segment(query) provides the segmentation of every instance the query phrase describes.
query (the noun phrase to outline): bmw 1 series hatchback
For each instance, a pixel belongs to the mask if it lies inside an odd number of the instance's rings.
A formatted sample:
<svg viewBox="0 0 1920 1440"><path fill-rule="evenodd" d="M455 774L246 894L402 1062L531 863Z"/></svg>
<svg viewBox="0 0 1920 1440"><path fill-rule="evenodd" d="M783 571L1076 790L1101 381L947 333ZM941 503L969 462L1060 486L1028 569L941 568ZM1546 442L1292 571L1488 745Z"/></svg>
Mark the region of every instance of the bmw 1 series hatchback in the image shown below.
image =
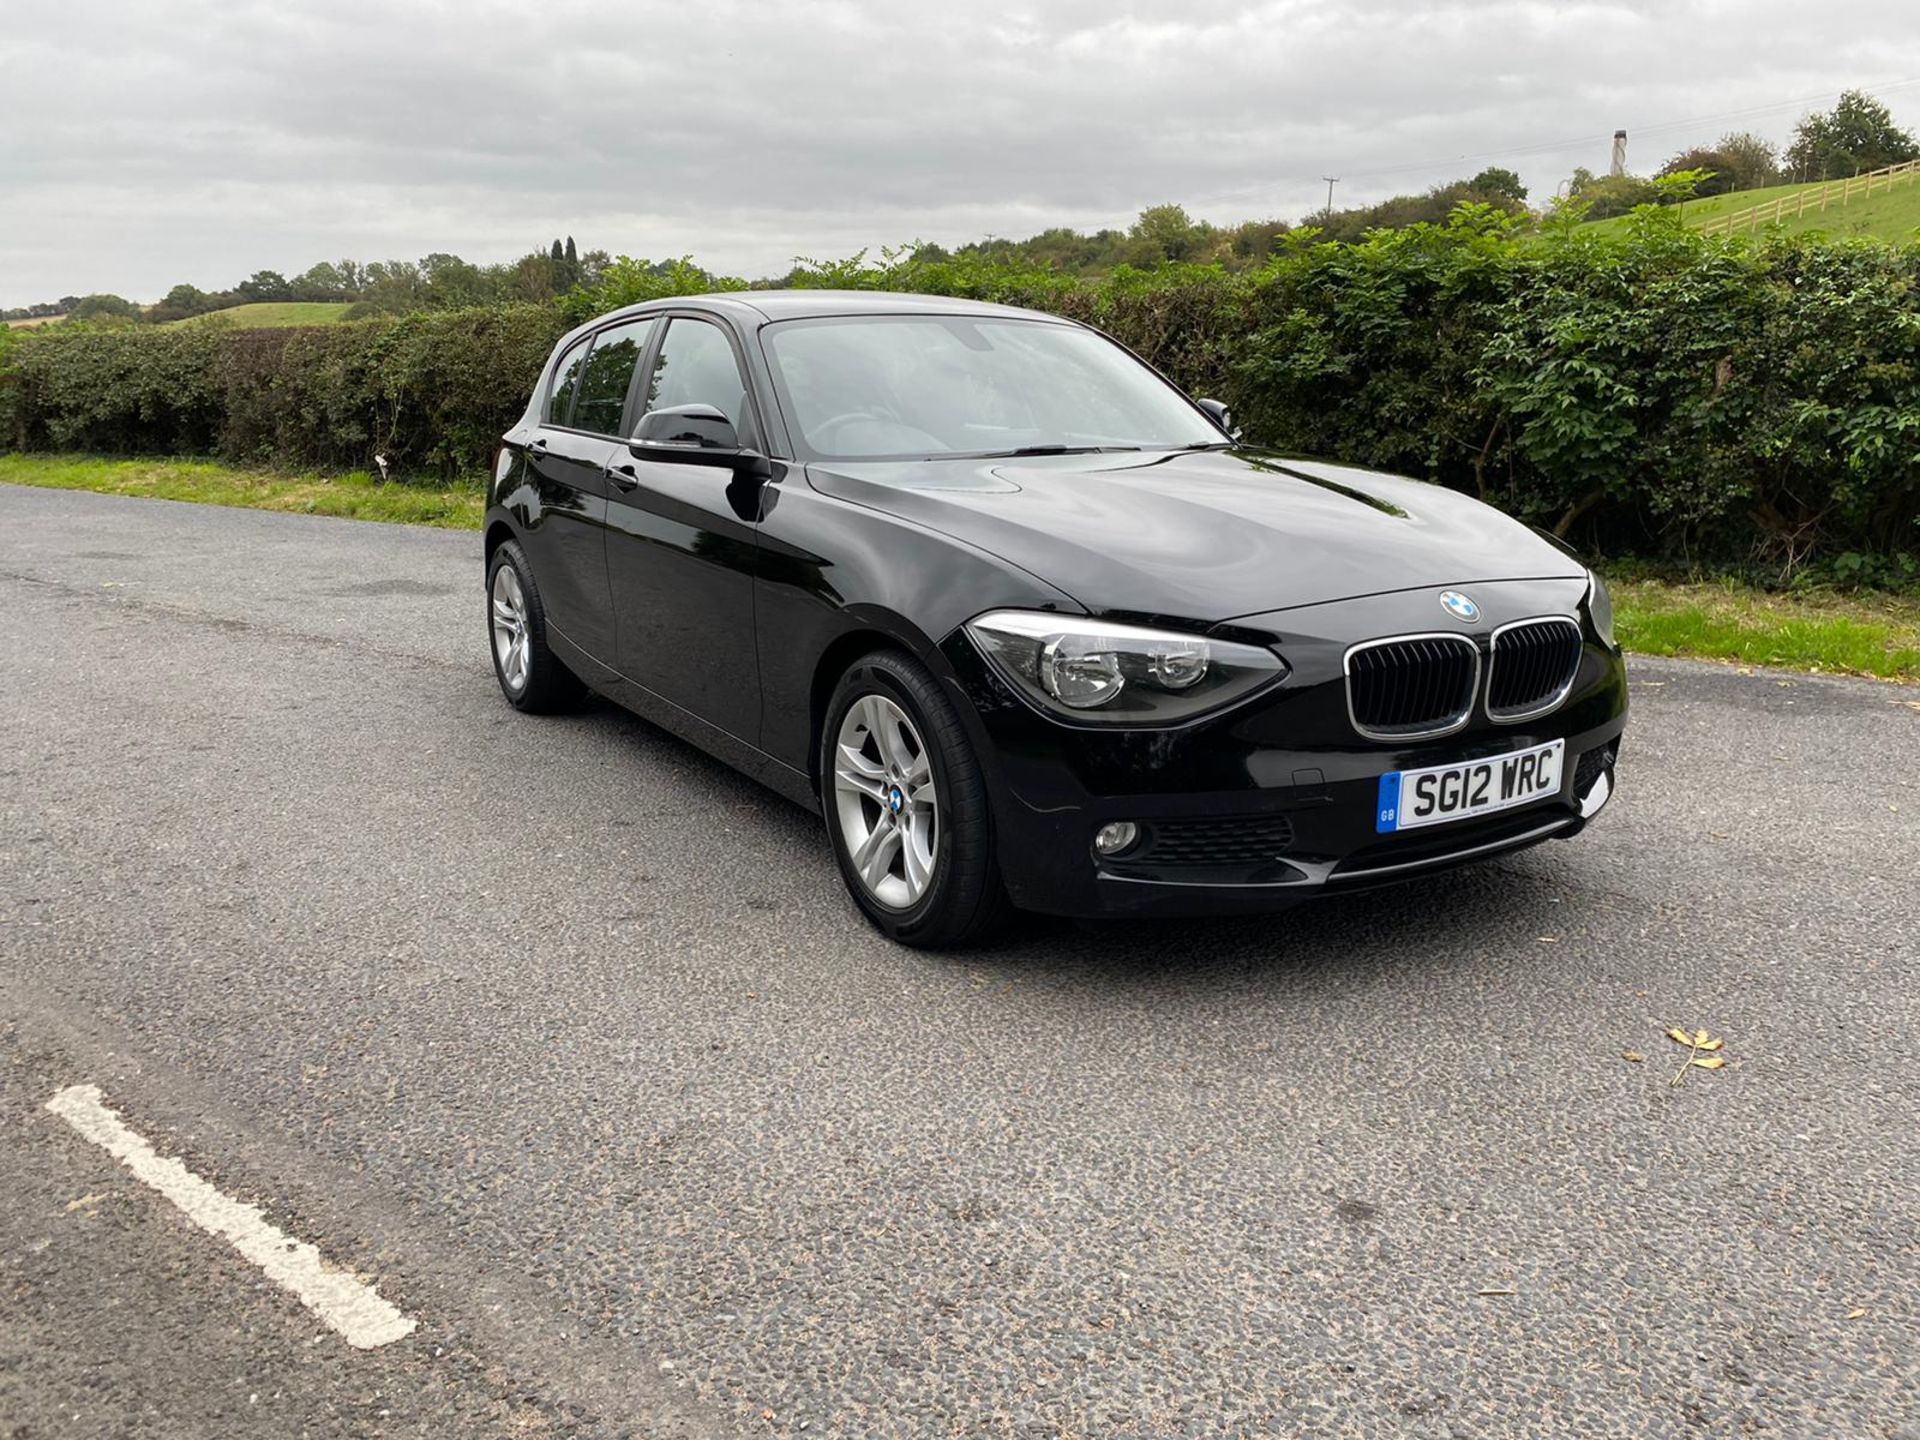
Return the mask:
<svg viewBox="0 0 1920 1440"><path fill-rule="evenodd" d="M500 688L519 710L552 711L592 687L821 814L849 894L876 926L909 945L953 945L979 935L1012 908L1084 917L1257 911L1413 876L1579 832L1610 798L1628 694L1605 586L1559 542L1439 485L1240 446L1217 402L1191 400L1125 348L1087 326L1017 309L921 296L825 292L749 292L649 303L602 317L560 341L494 465L485 534L489 634Z"/></svg>

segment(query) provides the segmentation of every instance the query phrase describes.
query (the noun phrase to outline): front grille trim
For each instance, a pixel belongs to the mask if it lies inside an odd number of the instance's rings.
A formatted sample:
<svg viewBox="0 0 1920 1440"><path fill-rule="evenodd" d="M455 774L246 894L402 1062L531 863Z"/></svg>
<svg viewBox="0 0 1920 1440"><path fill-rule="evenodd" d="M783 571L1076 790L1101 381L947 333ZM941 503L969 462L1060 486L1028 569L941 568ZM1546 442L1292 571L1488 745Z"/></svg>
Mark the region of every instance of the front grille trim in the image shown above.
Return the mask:
<svg viewBox="0 0 1920 1440"><path fill-rule="evenodd" d="M1492 634L1486 676L1487 716L1492 723L1505 725L1519 723L1544 716L1559 708L1565 701L1576 683L1584 650L1584 633L1578 619L1570 615L1532 616L1499 626ZM1569 666L1563 683L1543 700L1522 708L1494 708L1494 674L1499 663L1501 638L1512 631L1538 626L1561 626L1570 628L1574 638L1573 663Z"/></svg>
<svg viewBox="0 0 1920 1440"><path fill-rule="evenodd" d="M1355 732L1368 739L1391 743L1437 738L1455 733L1471 723L1482 689L1482 656L1480 648L1471 637L1454 632L1416 632L1373 639L1350 646L1342 657L1348 715ZM1380 648L1417 642L1435 642L1463 647L1471 658L1471 677L1459 709L1446 712L1444 717L1429 727L1380 729L1368 726L1361 721L1354 702L1353 663L1356 656Z"/></svg>

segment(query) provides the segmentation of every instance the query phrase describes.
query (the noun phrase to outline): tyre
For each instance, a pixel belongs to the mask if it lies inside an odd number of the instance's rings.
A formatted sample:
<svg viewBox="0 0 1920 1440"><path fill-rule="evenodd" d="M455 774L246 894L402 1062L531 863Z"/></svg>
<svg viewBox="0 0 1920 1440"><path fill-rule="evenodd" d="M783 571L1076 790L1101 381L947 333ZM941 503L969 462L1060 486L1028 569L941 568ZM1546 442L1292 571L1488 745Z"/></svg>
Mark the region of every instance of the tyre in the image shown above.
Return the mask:
<svg viewBox="0 0 1920 1440"><path fill-rule="evenodd" d="M490 559L487 575L490 645L496 676L506 699L517 708L528 713L551 713L569 708L580 700L585 687L550 650L547 641L545 612L526 556L516 541L509 540L501 544Z"/></svg>
<svg viewBox="0 0 1920 1440"><path fill-rule="evenodd" d="M1011 913L998 869L985 779L955 709L926 668L904 653L886 651L861 657L841 678L826 709L819 760L823 808L838 864L850 894L874 925L894 940L919 948L955 946L983 938Z"/></svg>

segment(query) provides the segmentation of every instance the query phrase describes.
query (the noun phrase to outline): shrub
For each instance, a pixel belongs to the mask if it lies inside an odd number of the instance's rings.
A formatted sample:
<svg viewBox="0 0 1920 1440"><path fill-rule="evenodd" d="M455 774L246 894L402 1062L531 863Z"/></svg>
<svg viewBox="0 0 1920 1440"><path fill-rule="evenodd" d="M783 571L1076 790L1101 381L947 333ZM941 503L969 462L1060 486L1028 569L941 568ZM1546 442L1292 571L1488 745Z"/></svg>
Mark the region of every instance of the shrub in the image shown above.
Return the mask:
<svg viewBox="0 0 1920 1440"><path fill-rule="evenodd" d="M380 454L402 469L450 474L483 467L500 435L518 417L551 346L567 326L555 306L530 304L477 310L435 312L318 327L245 330L200 326L112 329L66 326L18 346L9 432L21 448L83 449L114 453L221 454L231 459L300 467L365 468Z"/></svg>
<svg viewBox="0 0 1920 1440"><path fill-rule="evenodd" d="M219 379L219 332L194 326L98 328L70 323L22 338L15 347L16 393L14 425L23 448L82 449L109 452L207 453L216 443L224 416Z"/></svg>
<svg viewBox="0 0 1920 1440"><path fill-rule="evenodd" d="M1357 245L1323 244L1311 230L1276 236L1268 262L1252 271L1172 263L1084 280L986 255L911 249L796 266L789 283L805 287L907 290L1037 307L1097 325L1136 350L1189 392L1227 401L1250 442L1393 470L1458 487L1600 551L1859 577L1908 574L1920 527L1920 245L1705 237L1684 228L1672 208L1640 207L1617 234L1555 220L1534 236L1496 204L1463 204L1444 222L1376 232ZM67 327L15 335L0 356L0 422L20 445L130 452L208 452L283 465L365 469L379 453L404 472L477 470L521 409L551 345L570 324L634 300L725 286L687 262L620 261L566 302L423 314L282 331Z"/></svg>

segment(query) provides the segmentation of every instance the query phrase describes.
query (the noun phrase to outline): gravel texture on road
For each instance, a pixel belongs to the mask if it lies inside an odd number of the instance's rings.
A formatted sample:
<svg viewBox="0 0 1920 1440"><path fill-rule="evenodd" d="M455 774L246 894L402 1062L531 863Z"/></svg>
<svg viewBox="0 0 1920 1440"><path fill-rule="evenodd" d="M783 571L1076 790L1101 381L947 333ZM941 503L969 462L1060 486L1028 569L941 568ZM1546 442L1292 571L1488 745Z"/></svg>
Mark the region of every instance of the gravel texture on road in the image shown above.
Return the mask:
<svg viewBox="0 0 1920 1440"><path fill-rule="evenodd" d="M532 720L499 699L485 650L478 536L0 486L0 594L9 617L0 722L0 1433L768 1436L1706 1435L1920 1437L1920 691L1672 662L1638 662L1618 800L1584 836L1479 868L1253 921L1076 926L1036 920L987 950L938 957L890 947L844 899L817 820L611 705ZM39 1107L73 1083L89 1083L158 1146L369 1278L422 1326L394 1347L358 1353ZM1675 1024L1725 1035L1728 1066L1676 1085Z"/></svg>

